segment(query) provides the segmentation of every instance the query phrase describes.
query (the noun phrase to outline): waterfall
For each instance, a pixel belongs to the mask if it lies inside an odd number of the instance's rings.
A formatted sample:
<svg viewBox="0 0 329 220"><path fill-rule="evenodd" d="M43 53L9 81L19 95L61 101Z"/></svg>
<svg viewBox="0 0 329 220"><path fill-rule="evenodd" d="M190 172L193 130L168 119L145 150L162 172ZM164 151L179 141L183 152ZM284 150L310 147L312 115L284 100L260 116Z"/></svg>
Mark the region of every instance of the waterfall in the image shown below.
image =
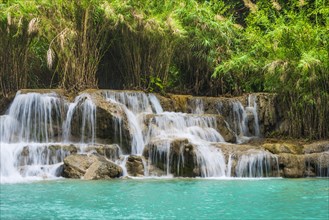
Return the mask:
<svg viewBox="0 0 329 220"><path fill-rule="evenodd" d="M177 112L164 112L157 95L132 91L101 91L98 95L93 93L82 93L71 102L55 93L40 94L35 92L24 94L18 92L6 114L0 116L0 135L1 151L0 172L1 182L19 181L33 179L56 178L60 175L64 158L70 154L69 146L74 145L75 151L79 153L88 152L88 146L103 143L108 139L101 139L96 132L98 128L97 107L96 101L101 98L104 105L118 106L122 113L113 115L112 129L115 137L110 137L120 145L128 138L131 149L131 155L145 156L148 160L141 159L144 166L144 175L153 175L152 168L160 169L164 176L174 176L227 177L233 176L244 177L254 177L271 176L277 160L275 156L265 151L249 152L239 156L236 162L236 155L232 153L225 155L218 143L224 144L225 140L219 131L217 125L218 115L204 114L205 110L203 101L200 97L193 100L192 114ZM231 110L226 118L225 123L234 130L238 137L238 142L242 142L247 138L260 135L257 111L257 97L249 95L246 108L237 100L229 102ZM120 152L121 160L114 161L122 167L124 175L128 175L125 165L129 155L124 155ZM217 106L220 113L225 109L224 104L219 102ZM321 175L325 170L320 167L319 171ZM126 137L127 129L129 130L130 137Z"/></svg>
<svg viewBox="0 0 329 220"><path fill-rule="evenodd" d="M32 93L23 94L19 91L5 115L0 116L0 142L1 146L0 175L1 182L11 182L49 178L56 178L59 174L64 158L70 154L70 152L61 148L66 145L72 143L70 139L72 137L71 130L71 124L75 114L81 114L81 125L79 133L80 139L75 145L82 152L84 143L95 143L95 129L96 109L91 97L87 94L83 94L77 97L73 103L69 103L64 99L55 93L49 93L41 94L32 92Z"/></svg>
<svg viewBox="0 0 329 220"><path fill-rule="evenodd" d="M308 151L306 153L305 151L305 156L306 176L308 177L312 176L323 177L329 177L329 170L328 166L329 162L329 151L325 151L321 153L312 153Z"/></svg>
<svg viewBox="0 0 329 220"><path fill-rule="evenodd" d="M217 112L223 116L231 129L235 132L237 139L237 143L242 143L248 140L253 137L260 137L261 135L259 125L257 99L256 95L249 95L247 99L247 104L245 108L239 100L228 101L228 105L231 111L227 112L224 111L225 104L221 102L216 103ZM251 120L252 122L252 126L250 126Z"/></svg>
<svg viewBox="0 0 329 220"><path fill-rule="evenodd" d="M253 116L254 122L253 128L254 126L254 136L260 136L260 132L258 118L257 107L256 96L254 95L249 95L248 98L248 107L247 105L246 110L250 112Z"/></svg>
<svg viewBox="0 0 329 220"><path fill-rule="evenodd" d="M150 103L152 103L156 111L162 111L162 108L154 95L150 95L148 98L145 93L139 92L126 92L106 91L104 96L108 100L106 101L122 104L128 120L132 133L132 143L131 150L132 154L141 155L143 151L145 145L141 126L140 126L143 122L145 113L153 113L152 106ZM118 129L121 130L121 127Z"/></svg>
<svg viewBox="0 0 329 220"><path fill-rule="evenodd" d="M195 108L192 109L192 113L195 114L204 114L204 106L203 102L201 98L197 98L195 99L194 100L194 104Z"/></svg>
<svg viewBox="0 0 329 220"><path fill-rule="evenodd" d="M253 151L249 151L249 154L243 155L239 158L238 163L236 169L236 176L239 177L261 177L278 176L278 169L279 171L278 164L278 160L277 156L270 153L266 151L255 151L251 150Z"/></svg>
<svg viewBox="0 0 329 220"><path fill-rule="evenodd" d="M54 140L56 132L59 132L58 127L61 123L61 102L55 93L47 94L40 94L34 93L22 94L18 92L6 115L1 116L0 135L0 142L5 143L34 142L42 142L46 143Z"/></svg>

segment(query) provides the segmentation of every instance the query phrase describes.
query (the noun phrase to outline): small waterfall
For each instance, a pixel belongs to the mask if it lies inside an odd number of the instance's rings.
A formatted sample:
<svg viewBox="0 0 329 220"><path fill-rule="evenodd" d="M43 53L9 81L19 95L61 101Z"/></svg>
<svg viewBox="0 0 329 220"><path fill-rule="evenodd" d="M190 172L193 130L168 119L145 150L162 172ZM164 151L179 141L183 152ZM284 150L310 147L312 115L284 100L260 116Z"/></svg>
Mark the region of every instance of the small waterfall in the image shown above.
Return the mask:
<svg viewBox="0 0 329 220"><path fill-rule="evenodd" d="M62 103L55 93L47 94L40 94L34 93L22 94L18 92L13 102L6 115L1 116L0 123L1 121L0 130L0 142L6 143L33 142L42 142L46 143L54 140L55 135L60 132L59 127L61 123L61 114L62 116L61 107Z"/></svg>
<svg viewBox="0 0 329 220"><path fill-rule="evenodd" d="M128 120L132 133L132 143L131 150L132 154L141 155L145 146L144 138L143 137L141 125L143 124L144 116L147 113L153 113L151 103L156 111L162 111L162 108L158 101L154 95L150 95L149 98L145 93L139 92L126 92L106 91L104 97L110 102L119 103L117 104L122 104ZM121 130L121 127L118 129Z"/></svg>
<svg viewBox="0 0 329 220"><path fill-rule="evenodd" d="M82 108L82 117L81 136L81 143L86 143L86 137L90 136L91 133L91 137L89 141L91 143L95 143L96 131L96 107L90 96L87 94L81 94L83 95L77 97L80 99L81 98L85 98L85 99L81 106Z"/></svg>
<svg viewBox="0 0 329 220"><path fill-rule="evenodd" d="M266 151L249 151L249 154L243 155L239 158L236 168L236 176L239 177L251 177L249 178L257 177L261 177L278 176L279 167L278 166L278 160L277 156L270 153Z"/></svg>
<svg viewBox="0 0 329 220"><path fill-rule="evenodd" d="M71 125L73 114L75 110L75 108L78 102L75 101L74 103L70 103L68 106L68 110L66 115L66 119L63 124L62 128L63 132L63 139L65 143L69 142L69 139L71 135Z"/></svg>
<svg viewBox="0 0 329 220"><path fill-rule="evenodd" d="M308 177L312 176L321 177L329 177L329 151L326 151L321 153L316 153L304 152L306 153L305 155L306 175Z"/></svg>
<svg viewBox="0 0 329 220"><path fill-rule="evenodd" d="M203 100L201 98L197 98L195 99L194 100L194 109L192 109L192 114L204 114L204 107Z"/></svg>
<svg viewBox="0 0 329 220"><path fill-rule="evenodd" d="M63 163L64 158L69 155L69 151L65 151L60 147L72 142L70 139L72 131L71 127L72 121L75 115L81 115L81 124L76 135L80 135L80 142L76 143L78 150L83 151L83 147L85 143L94 143L96 135L95 130L96 109L89 94L83 94L77 97L74 103L69 103L55 93L45 93L47 94L32 93L22 94L18 92L10 107L5 115L0 116L0 149L1 153L0 170L0 176L1 182L12 182L33 179L54 178L58 176L58 171Z"/></svg>
<svg viewBox="0 0 329 220"><path fill-rule="evenodd" d="M121 158L120 158L116 161L116 165L117 163L122 169L122 176L124 177L128 176L128 172L126 166L127 160L129 156L130 155L122 155Z"/></svg>
<svg viewBox="0 0 329 220"><path fill-rule="evenodd" d="M237 137L237 142L242 143L249 139L253 137L258 137L261 135L260 132L258 115L257 110L257 97L254 95L249 95L247 101L246 107L244 107L240 101L236 100L227 102L231 109L231 111L224 110L226 105L221 102L216 103L217 111L220 114L224 117L229 126L235 133ZM252 125L249 124L252 122Z"/></svg>
<svg viewBox="0 0 329 220"><path fill-rule="evenodd" d="M226 174L227 177L231 177L232 163L232 154L229 154L227 165L227 169Z"/></svg>
<svg viewBox="0 0 329 220"><path fill-rule="evenodd" d="M256 103L257 97L254 95L249 95L248 98L248 107L247 105L246 110L250 112L253 116L254 122L253 126L254 128L254 136L260 136L260 131L258 119L257 106L257 101Z"/></svg>
<svg viewBox="0 0 329 220"><path fill-rule="evenodd" d="M197 163L200 169L202 178L203 177L225 177L226 169L225 159L224 156L220 150L210 146L211 145L198 145L197 149L196 147L198 153L196 154L197 158Z"/></svg>
<svg viewBox="0 0 329 220"><path fill-rule="evenodd" d="M216 121L215 117L209 116L190 115L182 113L165 112L155 116L152 119L148 127L148 140L164 140L156 145L155 149L152 153L152 162L157 164L160 161L164 161L163 164L167 171L167 175L170 175L172 161L171 160L171 153L174 149L171 148L171 144L177 140L186 140L195 146L196 159L196 163L200 170L200 175L203 177L212 177L225 176L225 171L226 167L224 158L221 152L210 145L211 142L224 142L223 137L215 130L216 126ZM177 165L177 171L179 172L181 166L185 164L183 151L180 147Z"/></svg>
<svg viewBox="0 0 329 220"><path fill-rule="evenodd" d="M153 94L149 94L149 96L148 96L153 108L155 113L158 114L163 113L163 109L159 101L155 95Z"/></svg>

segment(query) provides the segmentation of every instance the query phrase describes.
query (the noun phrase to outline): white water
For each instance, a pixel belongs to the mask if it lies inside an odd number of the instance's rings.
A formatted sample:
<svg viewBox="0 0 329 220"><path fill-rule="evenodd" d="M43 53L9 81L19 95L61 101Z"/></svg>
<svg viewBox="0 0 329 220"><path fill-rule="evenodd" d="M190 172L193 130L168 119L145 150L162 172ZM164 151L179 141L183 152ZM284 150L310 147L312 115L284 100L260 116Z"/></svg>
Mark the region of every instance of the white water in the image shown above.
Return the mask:
<svg viewBox="0 0 329 220"><path fill-rule="evenodd" d="M69 152L49 150L52 144L61 146L73 143L77 148L79 152L83 152L87 144L97 144L96 123L97 114L92 95L88 94L81 94L71 103L60 97L56 93L44 94L30 93L22 95L18 92L6 115L0 116L0 134L1 152L0 171L1 183L23 181L32 179L57 178L59 169ZM224 155L220 148L216 148L211 144L225 142L223 136L217 131L216 116L204 115L204 107L201 99L196 100L193 114L169 112L164 112L160 103L156 96L152 94L147 95L141 92L131 92L103 91L104 97L108 101L122 106L127 117L131 135L131 154L142 155L146 145L156 143L154 155L147 162L143 160L145 175L149 175L149 166L158 163L159 158L162 162L166 176L172 176L171 172L174 162L172 156L174 142L178 140L186 140L189 145L193 146L193 150L196 156L195 161L201 177L228 177L232 175L232 156L230 155L226 164ZM240 102L232 102L233 122L230 126L234 128L241 139L249 135L247 113L253 114L255 135L259 134L256 97L249 97L248 105L245 109ZM247 156L240 158L237 173L241 176L246 176L244 169L248 166L250 176L262 176L255 166L260 166L258 161L272 160L271 156L265 155L256 157ZM181 168L185 166L186 158L184 158L184 144L179 149L179 156L174 169L179 174ZM118 117L115 121L114 129L120 144L122 139L122 118ZM124 171L124 175L128 175L124 165L128 156L124 155L119 163ZM78 121L78 127L72 127L72 120Z"/></svg>
<svg viewBox="0 0 329 220"><path fill-rule="evenodd" d="M58 178L58 170L63 163L64 158L70 153L63 150L50 150L52 145L59 146L63 146L72 143L71 139L71 123L74 114L81 114L82 122L79 141L74 145L82 152L86 143L95 143L95 127L96 109L89 94L83 94L77 97L74 103L69 103L54 93L43 94L35 93L22 94L18 92L13 102L5 115L0 116L0 151L1 155L0 166L0 183L17 182L33 180Z"/></svg>
<svg viewBox="0 0 329 220"><path fill-rule="evenodd" d="M231 111L228 116L223 113L223 103L220 102L216 103L218 113L223 115L226 119L229 126L235 133L237 138L237 143L243 143L249 140L250 138L259 137L261 136L259 125L257 99L256 95L249 95L247 101L246 107L243 106L241 102L237 100L231 101L229 103ZM249 124L252 118L253 122L252 129L249 128Z"/></svg>
<svg viewBox="0 0 329 220"><path fill-rule="evenodd" d="M277 156L270 153L266 151L263 151L249 150L249 154L243 155L239 158L236 170L237 177L261 177L276 176L279 174L278 173L271 175L273 171L277 172L278 170L278 160Z"/></svg>

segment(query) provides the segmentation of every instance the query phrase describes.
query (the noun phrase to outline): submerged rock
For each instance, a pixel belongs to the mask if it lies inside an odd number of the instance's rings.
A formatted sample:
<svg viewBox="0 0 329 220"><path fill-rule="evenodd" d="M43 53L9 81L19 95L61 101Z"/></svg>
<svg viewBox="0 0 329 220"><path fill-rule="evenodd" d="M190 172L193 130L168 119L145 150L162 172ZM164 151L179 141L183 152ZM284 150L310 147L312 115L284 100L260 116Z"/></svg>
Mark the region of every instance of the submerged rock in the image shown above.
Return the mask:
<svg viewBox="0 0 329 220"><path fill-rule="evenodd" d="M70 155L64 159L64 165L63 176L69 178L82 178L88 180L97 179L101 179L116 178L122 176L122 168L112 162L108 161L105 157L101 156L95 155L75 154L77 155Z"/></svg>

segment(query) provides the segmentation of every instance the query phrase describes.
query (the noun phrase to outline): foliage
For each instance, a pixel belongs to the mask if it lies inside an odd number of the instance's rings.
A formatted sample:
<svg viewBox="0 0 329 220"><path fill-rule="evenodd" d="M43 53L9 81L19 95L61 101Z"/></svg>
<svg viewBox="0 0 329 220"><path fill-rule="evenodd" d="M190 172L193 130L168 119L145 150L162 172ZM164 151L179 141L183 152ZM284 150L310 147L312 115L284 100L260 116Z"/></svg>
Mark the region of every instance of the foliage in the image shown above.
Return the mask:
<svg viewBox="0 0 329 220"><path fill-rule="evenodd" d="M71 92L77 92L87 88L143 89L147 91L188 93L198 95L240 94L246 92L274 92L279 94L281 102L289 111L285 113L290 127L288 134L297 137L301 135L311 138L329 138L329 132L329 61L329 0L306 1L302 0L262 0L218 1L184 0L160 1L144 0L139 1L125 0L75 0L71 1L57 0L1 0L0 6L0 86L2 95L27 87L59 87Z"/></svg>

